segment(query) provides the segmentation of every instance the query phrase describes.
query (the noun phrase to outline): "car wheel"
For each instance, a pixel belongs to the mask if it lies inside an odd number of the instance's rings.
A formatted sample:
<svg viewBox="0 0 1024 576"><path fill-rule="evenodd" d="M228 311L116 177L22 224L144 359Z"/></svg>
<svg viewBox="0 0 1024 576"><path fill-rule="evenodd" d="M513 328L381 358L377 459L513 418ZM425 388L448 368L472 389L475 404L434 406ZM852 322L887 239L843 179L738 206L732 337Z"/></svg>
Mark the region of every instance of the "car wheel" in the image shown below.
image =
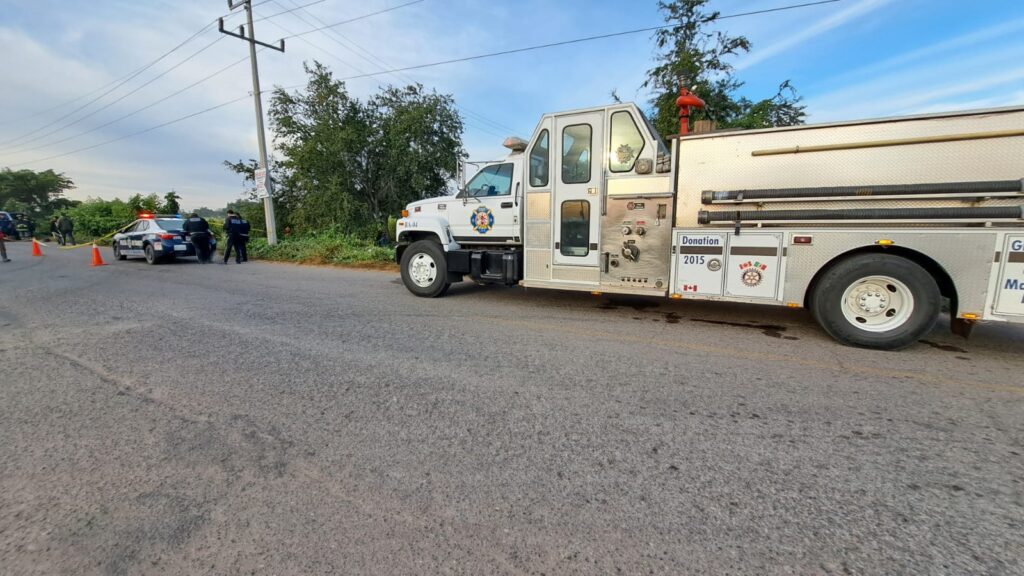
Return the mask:
<svg viewBox="0 0 1024 576"><path fill-rule="evenodd" d="M421 240L414 243L403 253L401 265L401 275L404 284L410 292L421 297L438 297L444 295L450 286L447 280L446 256L442 248L438 243L428 240Z"/></svg>
<svg viewBox="0 0 1024 576"><path fill-rule="evenodd" d="M151 265L157 264L159 262L159 258L155 255L155 250L151 244L147 244L144 248L144 251L146 262Z"/></svg>
<svg viewBox="0 0 1024 576"><path fill-rule="evenodd" d="M113 245L113 252L115 260L122 260L122 261L127 259L126 255L121 254L119 245L116 241Z"/></svg>
<svg viewBox="0 0 1024 576"><path fill-rule="evenodd" d="M818 283L811 302L813 314L825 331L844 344L861 347L889 350L904 348L916 342L935 326L941 307L941 294L935 281L928 272L916 263L901 257L885 254L863 254L842 260L826 271Z"/></svg>

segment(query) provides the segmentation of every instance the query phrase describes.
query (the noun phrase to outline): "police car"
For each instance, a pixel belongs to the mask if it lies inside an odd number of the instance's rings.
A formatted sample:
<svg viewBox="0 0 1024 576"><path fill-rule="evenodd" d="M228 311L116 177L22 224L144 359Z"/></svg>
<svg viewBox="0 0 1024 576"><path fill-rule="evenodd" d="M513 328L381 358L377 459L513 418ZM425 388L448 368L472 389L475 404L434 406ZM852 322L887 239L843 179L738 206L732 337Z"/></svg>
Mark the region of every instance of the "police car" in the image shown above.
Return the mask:
<svg viewBox="0 0 1024 576"><path fill-rule="evenodd" d="M115 259L124 260L130 257L143 257L150 264L156 264L165 261L172 261L177 258L196 256L195 248L183 230L185 219L178 215L141 214L140 218L114 235L112 245ZM211 234L210 240L212 252L216 247L216 241Z"/></svg>

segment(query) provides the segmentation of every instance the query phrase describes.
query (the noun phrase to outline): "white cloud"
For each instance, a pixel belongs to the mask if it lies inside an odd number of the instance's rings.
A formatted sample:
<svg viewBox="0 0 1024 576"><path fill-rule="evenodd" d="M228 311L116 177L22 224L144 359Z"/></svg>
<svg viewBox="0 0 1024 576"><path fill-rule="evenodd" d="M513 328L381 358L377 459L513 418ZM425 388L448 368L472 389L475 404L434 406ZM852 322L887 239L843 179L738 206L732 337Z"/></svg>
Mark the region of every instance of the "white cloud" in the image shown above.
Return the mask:
<svg viewBox="0 0 1024 576"><path fill-rule="evenodd" d="M741 58L734 67L738 70L742 70L753 66L806 43L810 40L880 8L893 0L861 0L848 7L818 21L813 24L764 47L760 47L754 52Z"/></svg>

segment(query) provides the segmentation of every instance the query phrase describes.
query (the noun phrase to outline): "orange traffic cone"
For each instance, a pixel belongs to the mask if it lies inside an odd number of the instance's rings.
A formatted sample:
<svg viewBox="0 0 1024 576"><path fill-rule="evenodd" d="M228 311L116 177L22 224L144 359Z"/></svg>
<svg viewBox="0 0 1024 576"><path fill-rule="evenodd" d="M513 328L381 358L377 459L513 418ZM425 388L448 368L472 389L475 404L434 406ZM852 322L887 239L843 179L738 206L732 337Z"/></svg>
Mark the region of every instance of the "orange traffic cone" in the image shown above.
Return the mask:
<svg viewBox="0 0 1024 576"><path fill-rule="evenodd" d="M101 256L100 252L97 246L94 243L92 246L92 262L91 266L95 267L100 266L106 266Z"/></svg>
<svg viewBox="0 0 1024 576"><path fill-rule="evenodd" d="M37 240L33 238L32 245L32 256L37 257L43 256L41 249Z"/></svg>

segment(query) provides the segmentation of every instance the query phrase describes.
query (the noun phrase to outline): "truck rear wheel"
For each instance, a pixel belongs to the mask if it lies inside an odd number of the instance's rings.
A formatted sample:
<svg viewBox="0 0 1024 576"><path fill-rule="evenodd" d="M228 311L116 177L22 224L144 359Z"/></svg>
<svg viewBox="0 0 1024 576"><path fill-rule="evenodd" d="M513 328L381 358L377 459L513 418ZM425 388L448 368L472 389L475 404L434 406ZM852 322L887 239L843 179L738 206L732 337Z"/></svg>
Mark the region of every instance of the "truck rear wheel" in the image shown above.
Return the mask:
<svg viewBox="0 0 1024 576"><path fill-rule="evenodd" d="M824 330L837 340L847 345L888 350L895 350L911 345L931 330L937 320L941 305L941 295L936 283L929 273L916 263L901 257L885 254L862 254L841 261L825 272L818 282L811 301L812 313Z"/></svg>
<svg viewBox="0 0 1024 576"><path fill-rule="evenodd" d="M450 286L447 280L447 265L445 253L441 246L437 243L429 240L420 240L410 245L402 255L401 274L403 282L409 291L420 297L438 297L444 295Z"/></svg>

